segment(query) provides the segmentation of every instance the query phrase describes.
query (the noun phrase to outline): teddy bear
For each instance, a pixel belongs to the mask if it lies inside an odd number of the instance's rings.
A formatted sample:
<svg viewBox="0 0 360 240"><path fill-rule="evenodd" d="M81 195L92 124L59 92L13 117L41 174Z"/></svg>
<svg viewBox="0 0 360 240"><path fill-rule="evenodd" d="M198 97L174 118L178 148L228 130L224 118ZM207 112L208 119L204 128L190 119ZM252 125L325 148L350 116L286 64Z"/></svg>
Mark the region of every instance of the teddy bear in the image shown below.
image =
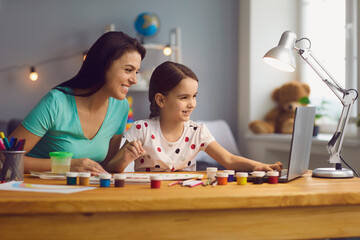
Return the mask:
<svg viewBox="0 0 360 240"><path fill-rule="evenodd" d="M295 115L295 111L296 107L301 106L305 106L299 100L305 97L309 97L310 93L310 87L308 84L297 81L290 81L277 88L273 90L271 97L277 104L277 106L268 112L265 116L264 120L255 120L249 123L249 127L252 132L256 134L263 134L278 133L291 134L293 130L293 126Z"/></svg>

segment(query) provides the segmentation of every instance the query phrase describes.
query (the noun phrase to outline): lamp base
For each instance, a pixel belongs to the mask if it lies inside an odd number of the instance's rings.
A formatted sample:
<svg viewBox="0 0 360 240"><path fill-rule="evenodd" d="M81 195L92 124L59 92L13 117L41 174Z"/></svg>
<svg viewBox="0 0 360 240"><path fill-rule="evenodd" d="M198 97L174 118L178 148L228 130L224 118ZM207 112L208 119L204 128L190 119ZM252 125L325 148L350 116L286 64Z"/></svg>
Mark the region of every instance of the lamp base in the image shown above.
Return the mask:
<svg viewBox="0 0 360 240"><path fill-rule="evenodd" d="M327 178L350 178L354 177L353 171L349 169L343 168L340 170L338 170L334 168L317 168L312 171L312 177Z"/></svg>

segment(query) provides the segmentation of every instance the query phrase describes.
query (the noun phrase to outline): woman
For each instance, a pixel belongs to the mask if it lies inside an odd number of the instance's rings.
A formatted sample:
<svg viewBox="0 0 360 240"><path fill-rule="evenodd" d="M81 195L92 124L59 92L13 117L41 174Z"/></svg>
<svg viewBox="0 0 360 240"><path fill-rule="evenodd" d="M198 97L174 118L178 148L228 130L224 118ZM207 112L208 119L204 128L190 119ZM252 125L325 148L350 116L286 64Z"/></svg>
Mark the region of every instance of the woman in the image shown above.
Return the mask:
<svg viewBox="0 0 360 240"><path fill-rule="evenodd" d="M71 171L87 171L95 175L108 171L113 171L115 162L108 162L118 151L126 124L129 107L126 96L130 87L137 83L137 73L140 68L141 61L145 56L146 50L137 40L121 32L108 32L101 36L89 50L80 70L76 76L52 89L27 116L20 125L10 136L19 139L27 139L24 150L28 153L24 158L24 165L25 171L51 171L51 162L49 158L49 152L64 151L73 153L73 158L71 162Z"/></svg>

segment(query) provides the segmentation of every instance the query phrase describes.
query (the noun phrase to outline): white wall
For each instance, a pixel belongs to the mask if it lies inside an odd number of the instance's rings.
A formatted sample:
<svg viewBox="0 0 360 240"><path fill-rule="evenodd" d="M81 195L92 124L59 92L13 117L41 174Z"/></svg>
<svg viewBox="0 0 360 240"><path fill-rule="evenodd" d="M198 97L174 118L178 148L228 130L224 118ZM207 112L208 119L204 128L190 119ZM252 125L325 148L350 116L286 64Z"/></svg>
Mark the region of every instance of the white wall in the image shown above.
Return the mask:
<svg viewBox="0 0 360 240"><path fill-rule="evenodd" d="M271 99L271 93L274 88L281 85L286 82L297 78L296 73L287 73L274 69L262 62L262 57L266 52L277 45L283 32L287 30L291 30L296 32L298 28L297 24L298 4L297 0L290 1L286 0L241 0L239 6L239 64L239 106L241 110L238 117L239 121L239 134L240 150L245 156L247 153L247 147L245 135L248 130L248 123L253 120L258 119L263 119L265 113L267 113L275 104Z"/></svg>

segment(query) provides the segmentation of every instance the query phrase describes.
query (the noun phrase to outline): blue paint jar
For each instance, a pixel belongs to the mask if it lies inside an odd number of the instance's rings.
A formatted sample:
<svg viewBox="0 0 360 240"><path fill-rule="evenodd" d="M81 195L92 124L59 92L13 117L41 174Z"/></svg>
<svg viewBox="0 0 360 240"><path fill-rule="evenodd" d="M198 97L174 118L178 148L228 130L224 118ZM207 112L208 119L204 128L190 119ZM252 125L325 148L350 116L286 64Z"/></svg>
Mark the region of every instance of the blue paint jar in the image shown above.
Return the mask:
<svg viewBox="0 0 360 240"><path fill-rule="evenodd" d="M77 180L78 174L77 172L67 172L66 175L67 181L67 185L75 185L77 184Z"/></svg>
<svg viewBox="0 0 360 240"><path fill-rule="evenodd" d="M101 174L99 175L100 181L100 187L110 187L110 184L111 174Z"/></svg>
<svg viewBox="0 0 360 240"><path fill-rule="evenodd" d="M223 172L229 173L228 174L228 182L233 182L234 180L235 171L233 170L224 170Z"/></svg>

